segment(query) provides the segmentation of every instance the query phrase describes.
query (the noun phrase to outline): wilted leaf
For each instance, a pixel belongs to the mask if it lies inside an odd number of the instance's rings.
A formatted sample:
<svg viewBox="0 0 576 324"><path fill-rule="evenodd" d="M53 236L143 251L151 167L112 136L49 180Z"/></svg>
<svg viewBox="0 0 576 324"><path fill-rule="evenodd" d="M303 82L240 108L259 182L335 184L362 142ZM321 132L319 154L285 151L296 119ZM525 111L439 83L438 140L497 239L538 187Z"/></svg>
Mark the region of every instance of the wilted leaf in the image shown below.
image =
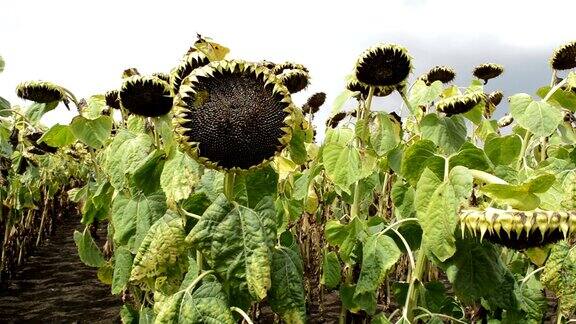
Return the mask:
<svg viewBox="0 0 576 324"><path fill-rule="evenodd" d="M304 289L302 261L299 254L288 248L280 247L273 250L273 254L271 274L272 284L270 290L269 302L273 311L279 314L287 324L301 324L306 323L306 294Z"/></svg>

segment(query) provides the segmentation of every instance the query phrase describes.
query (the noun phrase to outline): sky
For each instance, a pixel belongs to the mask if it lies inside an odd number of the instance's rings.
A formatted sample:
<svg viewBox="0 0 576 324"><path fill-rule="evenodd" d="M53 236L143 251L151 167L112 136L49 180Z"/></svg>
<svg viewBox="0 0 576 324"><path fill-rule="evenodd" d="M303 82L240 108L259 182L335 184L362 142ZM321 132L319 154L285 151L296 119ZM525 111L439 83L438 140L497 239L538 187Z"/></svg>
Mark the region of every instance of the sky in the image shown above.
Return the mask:
<svg viewBox="0 0 576 324"><path fill-rule="evenodd" d="M141 73L166 72L178 64L181 57L194 42L198 32L232 49L228 57L256 61L264 59L276 62L292 61L308 66L311 76L311 85L292 99L298 104L304 103L307 97L318 91L326 91L328 98L317 118L319 132L330 112L333 100L343 89L345 76L352 71L356 59L363 50L377 43L395 43L407 47L414 60L412 80L436 65L449 65L457 70L456 84L464 86L470 82L472 68L478 64L488 62L503 64L506 68L503 76L488 83L487 90L502 89L506 97L519 92L533 93L538 87L548 84L551 76L548 60L555 47L576 39L573 20L576 9L576 1L508 1L418 0L396 1L202 1L108 1L56 1L2 0L0 7L0 54L6 62L5 70L0 76L0 95L14 104L28 105L15 96L15 86L22 80L50 80L69 89L79 98L120 87L122 70L135 66ZM47 125L69 122L76 112L60 107L45 115L42 122ZM375 109L390 111L399 109L399 96L395 94L375 103Z"/></svg>

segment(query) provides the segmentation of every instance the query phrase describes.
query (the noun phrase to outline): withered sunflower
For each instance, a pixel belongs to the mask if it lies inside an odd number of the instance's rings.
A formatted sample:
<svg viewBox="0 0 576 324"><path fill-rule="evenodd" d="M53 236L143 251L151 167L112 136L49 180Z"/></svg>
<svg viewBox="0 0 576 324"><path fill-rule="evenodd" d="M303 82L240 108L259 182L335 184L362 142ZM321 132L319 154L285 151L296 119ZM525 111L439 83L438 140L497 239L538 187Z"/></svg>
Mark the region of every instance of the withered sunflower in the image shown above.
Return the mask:
<svg viewBox="0 0 576 324"><path fill-rule="evenodd" d="M301 70L305 72L309 72L309 71L304 65L291 62L286 62L279 64L275 64L275 65L271 67L272 71L273 74L279 75L283 73L284 71L289 70ZM272 62L267 62L270 63Z"/></svg>
<svg viewBox="0 0 576 324"><path fill-rule="evenodd" d="M434 68L430 69L424 77L426 84L429 85L436 81L439 81L445 84L453 81L456 75L455 71L451 68L446 66L435 66Z"/></svg>
<svg viewBox="0 0 576 324"><path fill-rule="evenodd" d="M576 40L567 44L562 45L554 51L552 56L550 59L550 64L554 70L563 70L572 69L576 67Z"/></svg>
<svg viewBox="0 0 576 324"><path fill-rule="evenodd" d="M105 93L105 99L106 105L114 109L120 109L120 105L119 92L118 90L110 90Z"/></svg>
<svg viewBox="0 0 576 324"><path fill-rule="evenodd" d="M68 102L67 94L63 88L50 82L44 81L26 81L19 84L16 89L17 96L21 98L26 100L30 100L39 103L47 103L59 101Z"/></svg>
<svg viewBox="0 0 576 324"><path fill-rule="evenodd" d="M158 117L164 115L170 111L173 104L173 100L169 84L153 76L134 76L125 79L119 92L119 96L122 107L134 114L149 117Z"/></svg>
<svg viewBox="0 0 576 324"><path fill-rule="evenodd" d="M509 126L514 121L513 117L509 114L506 114L506 115L500 118L497 122L498 127L502 128L505 127Z"/></svg>
<svg viewBox="0 0 576 324"><path fill-rule="evenodd" d="M152 76L157 77L159 79L168 83L170 83L170 75L166 73L162 72L155 72L157 73L153 73Z"/></svg>
<svg viewBox="0 0 576 324"><path fill-rule="evenodd" d="M467 112L474 108L477 104L481 103L484 99L484 95L477 93L467 93L469 94L458 95L440 100L436 106L437 110L444 113L448 116L451 116L457 114L462 114Z"/></svg>
<svg viewBox="0 0 576 324"><path fill-rule="evenodd" d="M368 49L361 54L355 66L355 75L358 81L370 86L395 86L401 83L407 79L412 70L412 62L407 50L403 47L392 44L381 44Z"/></svg>
<svg viewBox="0 0 576 324"><path fill-rule="evenodd" d="M262 166L286 147L290 140L293 123L294 108L288 90L270 70L258 64L241 61L231 61L224 60L213 62L192 72L183 82L175 102L174 128L185 151L194 158L210 168L231 171L245 170Z"/></svg>
<svg viewBox="0 0 576 324"><path fill-rule="evenodd" d="M492 92L488 95L488 99L494 106L498 106L503 98L503 94L501 91L497 90Z"/></svg>
<svg viewBox="0 0 576 324"><path fill-rule="evenodd" d="M310 114L314 114L319 111L320 105L321 107L324 103L326 98L326 94L323 92L318 92L309 97L307 101L303 106L302 109L304 113Z"/></svg>
<svg viewBox="0 0 576 324"><path fill-rule="evenodd" d="M473 70L473 74L475 77L484 81L485 85L489 79L491 79L495 78L499 76L504 72L504 68L502 65L491 63L485 63L475 67Z"/></svg>
<svg viewBox="0 0 576 324"><path fill-rule="evenodd" d="M569 236L576 228L576 211L545 211L541 210L533 211L503 210L493 208L489 208L485 210L464 210L460 213L459 218L462 234L464 236L467 229L470 234L516 250L525 249L531 247L537 247L556 242Z"/></svg>
<svg viewBox="0 0 576 324"><path fill-rule="evenodd" d="M308 86L309 82L309 77L308 73L304 70L298 69L292 69L290 70L285 70L280 74L278 76L283 84L284 84L290 93L296 93L304 89Z"/></svg>
<svg viewBox="0 0 576 324"><path fill-rule="evenodd" d="M129 69L125 69L122 74L122 79L128 78L134 76L140 75L139 71L135 68L127 68Z"/></svg>
<svg viewBox="0 0 576 324"><path fill-rule="evenodd" d="M36 153L32 152L35 154L41 155L45 153L56 153L58 149L59 148L55 147L49 145L44 142L38 142L41 137L43 136L43 132L34 132L27 134L25 137L31 142L33 146L37 151L41 151L43 153Z"/></svg>
<svg viewBox="0 0 576 324"><path fill-rule="evenodd" d="M364 84L360 83L354 76L348 79L346 84L346 88L351 91L355 92L359 92L364 99L369 95L369 87ZM373 95L377 97L385 97L391 94L396 88L388 85L387 87L375 87Z"/></svg>
<svg viewBox="0 0 576 324"><path fill-rule="evenodd" d="M275 63L267 60L263 60L260 62L260 66L261 65L269 69L273 69L276 65Z"/></svg>
<svg viewBox="0 0 576 324"><path fill-rule="evenodd" d="M327 120L326 125L328 127L332 128L336 128L339 124L348 114L345 112L339 112Z"/></svg>
<svg viewBox="0 0 576 324"><path fill-rule="evenodd" d="M207 65L210 61L206 55L199 51L193 51L186 55L178 66L171 71L170 76L170 83L175 93L177 93L182 82L184 78L190 74L194 69Z"/></svg>

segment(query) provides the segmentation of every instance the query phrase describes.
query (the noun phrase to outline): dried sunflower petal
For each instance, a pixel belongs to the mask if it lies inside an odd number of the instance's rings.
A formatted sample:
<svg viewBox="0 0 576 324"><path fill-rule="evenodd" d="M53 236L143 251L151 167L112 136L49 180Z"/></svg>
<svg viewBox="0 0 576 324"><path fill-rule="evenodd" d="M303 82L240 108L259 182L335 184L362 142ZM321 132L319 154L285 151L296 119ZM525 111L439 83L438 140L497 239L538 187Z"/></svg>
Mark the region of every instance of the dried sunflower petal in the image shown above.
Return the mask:
<svg viewBox="0 0 576 324"><path fill-rule="evenodd" d="M319 111L320 105L321 107L324 103L326 98L326 94L323 92L319 92L312 95L303 106L302 109L304 113L313 114L314 114Z"/></svg>
<svg viewBox="0 0 576 324"><path fill-rule="evenodd" d="M67 96L65 91L61 87L54 84L50 82L44 81L26 81L19 84L16 89L17 96L23 99L30 100L39 103L48 103L58 101L67 101Z"/></svg>
<svg viewBox="0 0 576 324"><path fill-rule="evenodd" d="M485 84L486 84L489 79L491 79L495 78L499 76L504 72L504 68L502 65L491 63L485 63L475 67L473 70L473 75L477 78L483 80Z"/></svg>
<svg viewBox="0 0 576 324"><path fill-rule="evenodd" d="M567 44L561 46L555 50L550 60L550 64L554 70L563 70L572 69L576 67L576 40Z"/></svg>
<svg viewBox="0 0 576 324"><path fill-rule="evenodd" d="M155 72L157 73L153 73L152 76L157 77L159 79L168 83L170 83L170 75L166 73L162 72Z"/></svg>
<svg viewBox="0 0 576 324"><path fill-rule="evenodd" d="M576 211L545 211L541 210L531 211L505 210L491 208L484 210L464 210L460 212L459 217L462 227L467 229L470 234L507 247L512 249L519 250L534 247L538 247L553 243L566 238L576 229L570 219L576 216ZM485 229L475 225L477 222L488 225Z"/></svg>
<svg viewBox="0 0 576 324"><path fill-rule="evenodd" d="M406 80L412 70L412 65L411 58L406 49L400 46L392 44L381 44L368 49L361 54L356 64L355 71L355 75L358 81L370 86L395 86Z"/></svg>
<svg viewBox="0 0 576 324"><path fill-rule="evenodd" d="M182 82L184 78L190 74L194 69L204 66L210 62L206 55L199 51L193 51L186 55L178 66L171 71L171 79L170 83L175 93L177 93Z"/></svg>
<svg viewBox="0 0 576 324"><path fill-rule="evenodd" d="M469 94L458 95L451 97L443 99L437 103L436 107L438 111L444 112L447 116L451 116L457 114L461 114L465 113L469 111L484 100L484 95L477 93L467 93Z"/></svg>
<svg viewBox="0 0 576 324"><path fill-rule="evenodd" d="M121 105L131 113L147 117L158 117L164 115L170 111L173 104L173 100L169 84L155 77L149 76L133 76L124 80L119 95Z"/></svg>
<svg viewBox="0 0 576 324"><path fill-rule="evenodd" d="M304 89L308 86L309 82L309 76L307 72L303 70L297 69L293 69L289 70L286 70L279 75L280 80L286 87L290 93L296 93Z"/></svg>
<svg viewBox="0 0 576 324"><path fill-rule="evenodd" d="M110 90L105 93L105 99L106 105L114 109L120 109L120 104L119 91L117 90Z"/></svg>
<svg viewBox="0 0 576 324"><path fill-rule="evenodd" d="M427 85L429 85L436 81L439 81L445 84L453 81L456 75L455 71L451 67L443 66L436 66L428 71L424 78Z"/></svg>
<svg viewBox="0 0 576 324"><path fill-rule="evenodd" d="M174 124L179 139L185 151L200 162L210 168L228 170L242 170L260 167L280 152L290 141L294 110L289 91L270 70L258 64L241 61L223 61L213 62L192 72L183 82L176 100Z"/></svg>

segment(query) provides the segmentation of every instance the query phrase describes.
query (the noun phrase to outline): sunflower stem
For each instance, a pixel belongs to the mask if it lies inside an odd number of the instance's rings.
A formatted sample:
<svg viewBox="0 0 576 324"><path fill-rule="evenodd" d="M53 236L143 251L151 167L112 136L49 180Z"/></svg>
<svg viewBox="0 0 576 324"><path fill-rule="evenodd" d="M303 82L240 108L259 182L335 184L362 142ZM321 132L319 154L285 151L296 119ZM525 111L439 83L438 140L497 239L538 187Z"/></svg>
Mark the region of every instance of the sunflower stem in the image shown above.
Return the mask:
<svg viewBox="0 0 576 324"><path fill-rule="evenodd" d="M224 182L224 186L223 190L225 195L229 201L234 201L234 189L235 175L237 175L233 172L227 172L225 173Z"/></svg>

